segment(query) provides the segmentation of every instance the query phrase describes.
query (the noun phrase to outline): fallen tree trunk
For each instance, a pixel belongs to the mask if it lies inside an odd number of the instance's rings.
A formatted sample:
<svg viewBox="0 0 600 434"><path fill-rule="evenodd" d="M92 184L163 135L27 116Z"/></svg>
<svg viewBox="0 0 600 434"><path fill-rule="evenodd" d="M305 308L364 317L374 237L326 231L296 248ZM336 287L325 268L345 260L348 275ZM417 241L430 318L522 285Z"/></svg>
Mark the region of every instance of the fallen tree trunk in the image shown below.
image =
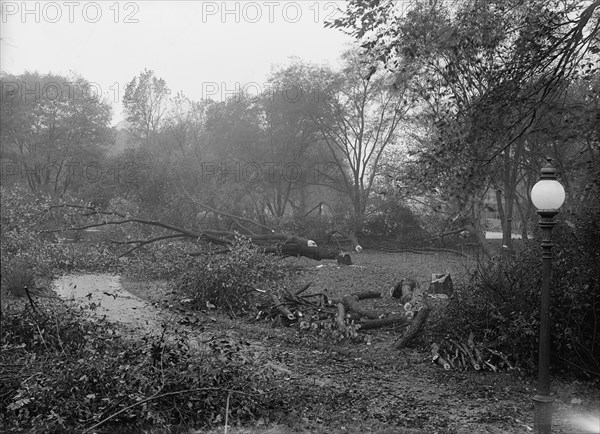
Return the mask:
<svg viewBox="0 0 600 434"><path fill-rule="evenodd" d="M388 326L395 325L407 325L409 321L405 314L400 316L395 316L390 318L386 318L367 321L361 322L357 324L359 330L369 330Z"/></svg>
<svg viewBox="0 0 600 434"><path fill-rule="evenodd" d="M285 241L285 242L281 248L281 252L283 256L303 256L314 260L333 259L337 259L340 250L309 245L310 240L294 236Z"/></svg>
<svg viewBox="0 0 600 434"><path fill-rule="evenodd" d="M89 206L83 206L75 204L64 204L60 205L51 205L48 209L77 209L81 217L90 223L65 228L40 231L44 233L54 233L72 231L83 231L88 229L132 224L155 228L158 232L144 239L121 241L114 239L111 243L127 246L127 250L121 253L119 257L126 256L143 247L153 243L173 239L178 239L204 243L209 246L222 246L216 251L210 249L198 252L188 252L192 256L197 256L208 253L227 253L234 244L237 232L220 230L194 230L160 221L133 217L114 211L105 211ZM303 256L314 260L337 259L341 249L318 247L315 243L308 239L283 233L278 233L264 225L253 220L216 210L198 202L198 204L206 207L209 211L226 217L237 223L238 227L243 228L242 234L258 246L262 248L265 253L280 254L287 256ZM247 228L243 223L255 225L259 230L255 231Z"/></svg>
<svg viewBox="0 0 600 434"><path fill-rule="evenodd" d="M403 336L398 339L394 345L395 349L401 349L405 347L410 341L418 335L427 318L429 314L429 309L427 306L423 306L419 311L403 335Z"/></svg>

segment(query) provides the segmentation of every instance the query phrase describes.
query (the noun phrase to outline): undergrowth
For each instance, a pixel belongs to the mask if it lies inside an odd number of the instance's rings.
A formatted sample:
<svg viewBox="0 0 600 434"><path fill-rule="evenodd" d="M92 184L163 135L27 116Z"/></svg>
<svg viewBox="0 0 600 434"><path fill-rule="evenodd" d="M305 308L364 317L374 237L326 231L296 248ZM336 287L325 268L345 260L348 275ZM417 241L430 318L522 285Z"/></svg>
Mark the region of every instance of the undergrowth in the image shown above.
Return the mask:
<svg viewBox="0 0 600 434"><path fill-rule="evenodd" d="M72 310L58 303L43 306L5 309L2 316L0 394L0 431L5 432L61 433L66 432L110 432L116 429L134 431L150 426L175 427L209 427L222 425L227 415L229 425L241 424L268 415L271 397L268 392L273 376L256 353L249 350L244 342L217 336L206 343L204 351L191 351L186 340L167 327L157 336L147 336L140 341L125 340L110 323L89 321L83 312Z"/></svg>
<svg viewBox="0 0 600 434"><path fill-rule="evenodd" d="M522 251L517 260L503 261L499 258L479 264L468 283L456 289L442 320L437 326L437 330L445 333L449 331L466 336L472 331L477 339L508 354L530 373L535 373L538 361L540 292L542 284L542 267L540 241L538 237L525 243ZM551 366L554 371L585 379L595 378L600 380L600 228L597 218L600 209L599 204L577 210L576 214L567 216L554 230L554 253L551 292L551 331L552 341Z"/></svg>
<svg viewBox="0 0 600 434"><path fill-rule="evenodd" d="M227 255L209 254L188 259L180 271L180 275L175 281L174 286L183 294L188 297L200 308L209 303L217 307L231 311L248 311L253 296L288 275L288 271L284 262L272 255L265 255L259 248L246 238L238 236Z"/></svg>

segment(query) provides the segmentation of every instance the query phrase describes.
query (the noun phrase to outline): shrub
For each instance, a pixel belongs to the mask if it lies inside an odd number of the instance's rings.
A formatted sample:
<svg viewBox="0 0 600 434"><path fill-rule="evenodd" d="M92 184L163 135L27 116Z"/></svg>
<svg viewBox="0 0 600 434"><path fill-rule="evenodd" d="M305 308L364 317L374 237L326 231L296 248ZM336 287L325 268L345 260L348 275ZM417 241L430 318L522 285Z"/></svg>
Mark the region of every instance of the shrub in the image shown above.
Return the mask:
<svg viewBox="0 0 600 434"><path fill-rule="evenodd" d="M194 300L198 306L204 306L207 301L217 307L235 311L243 311L248 305L251 295L255 292L253 288L259 288L263 285L284 277L285 273L284 266L279 262L274 260L273 256L262 253L259 247L252 244L248 239L238 236L234 245L227 254L219 254L205 255L189 259L181 274L175 282L175 286L185 294Z"/></svg>
<svg viewBox="0 0 600 434"><path fill-rule="evenodd" d="M383 238L392 238L398 241L413 242L417 242L422 240L425 234L418 219L410 208L399 201L395 201L385 200L379 208L377 213L371 214L365 223L363 231L368 235L372 237Z"/></svg>
<svg viewBox="0 0 600 434"><path fill-rule="evenodd" d="M98 271L118 267L118 262L113 251L105 243L69 243L60 238L48 233L44 234L41 230L62 228L78 222L71 217L62 213L65 209L57 208L54 213L50 207L53 203L49 197L41 194L34 194L19 186L8 189L0 186L0 207L1 217L0 248L2 264L2 276L6 273L17 273L24 265L36 276L50 277L57 272L75 270Z"/></svg>
<svg viewBox="0 0 600 434"><path fill-rule="evenodd" d="M192 261L188 252L203 248L197 244L188 243L179 241L164 241L152 243L143 247L135 252L129 257L123 259L127 262L124 271L131 276L142 277L145 279L151 279L168 280L177 278L189 265Z"/></svg>
<svg viewBox="0 0 600 434"><path fill-rule="evenodd" d="M35 279L34 266L30 262L16 258L11 263L11 268L7 268L3 271L1 276L2 288L4 288L14 296L23 297L26 295L26 287L30 289L34 289L36 285Z"/></svg>
<svg viewBox="0 0 600 434"><path fill-rule="evenodd" d="M541 251L539 238L525 243L521 255L512 263L502 263L498 258L478 266L468 284L456 290L443 320L439 325L439 330L452 330L467 335L471 330L490 345L496 346L520 362L526 370L534 371L537 364L539 333L539 314L541 279ZM597 220L600 210L597 203L589 207L577 209L577 213L566 217L566 221L559 222L553 232L555 246L554 251L551 304L552 330L552 368L582 376L600 376L600 280L600 226Z"/></svg>

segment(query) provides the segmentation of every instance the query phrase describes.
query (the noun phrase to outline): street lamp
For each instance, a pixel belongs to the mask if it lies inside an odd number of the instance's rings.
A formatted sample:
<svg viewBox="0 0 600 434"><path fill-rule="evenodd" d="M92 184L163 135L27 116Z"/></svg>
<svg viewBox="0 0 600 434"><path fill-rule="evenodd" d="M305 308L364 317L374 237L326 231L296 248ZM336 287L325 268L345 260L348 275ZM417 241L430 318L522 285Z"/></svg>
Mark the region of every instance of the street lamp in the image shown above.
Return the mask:
<svg viewBox="0 0 600 434"><path fill-rule="evenodd" d="M565 199L565 192L563 186L556 180L557 172L551 163L551 158L547 158L547 163L541 170L540 180L534 185L531 191L531 200L537 209L537 213L540 217L539 224L542 231L542 288L541 295L540 328L538 375L538 383L537 394L533 399L535 407L535 414L534 425L536 434L550 434L552 423L552 405L553 399L550 395L550 377L549 373L550 361L551 332L550 323L550 287L552 267L552 230L555 224L554 218L557 214Z"/></svg>

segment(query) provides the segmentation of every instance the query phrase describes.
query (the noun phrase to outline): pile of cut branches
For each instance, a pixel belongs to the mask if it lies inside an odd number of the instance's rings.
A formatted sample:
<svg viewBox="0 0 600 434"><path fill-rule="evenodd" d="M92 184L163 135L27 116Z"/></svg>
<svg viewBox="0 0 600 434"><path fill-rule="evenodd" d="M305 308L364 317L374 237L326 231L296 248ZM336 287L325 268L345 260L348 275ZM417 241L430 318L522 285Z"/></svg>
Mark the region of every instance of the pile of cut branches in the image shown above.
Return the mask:
<svg viewBox="0 0 600 434"><path fill-rule="evenodd" d="M472 331L467 339L457 337L453 338L448 335L440 344L434 343L431 345L432 357L432 362L441 366L446 370L473 370L477 371L486 370L497 372L501 370L511 370L518 369L502 352L489 347L481 343L476 343Z"/></svg>
<svg viewBox="0 0 600 434"><path fill-rule="evenodd" d="M364 331L389 326L405 328L405 332L395 346L402 349L418 332L424 323L428 313L428 308L423 305L416 307L415 311L402 309L401 313L389 315L371 310L361 305L360 301L382 297L380 292L371 291L349 294L339 298L330 298L324 293L313 293L305 294L312 284L310 283L293 292L283 287L279 296L270 290L266 303L262 304L261 309L256 316L257 320L263 319L270 320L276 325L296 326L302 330L318 332L322 330L331 332L332 336L347 337L357 337L359 331Z"/></svg>

